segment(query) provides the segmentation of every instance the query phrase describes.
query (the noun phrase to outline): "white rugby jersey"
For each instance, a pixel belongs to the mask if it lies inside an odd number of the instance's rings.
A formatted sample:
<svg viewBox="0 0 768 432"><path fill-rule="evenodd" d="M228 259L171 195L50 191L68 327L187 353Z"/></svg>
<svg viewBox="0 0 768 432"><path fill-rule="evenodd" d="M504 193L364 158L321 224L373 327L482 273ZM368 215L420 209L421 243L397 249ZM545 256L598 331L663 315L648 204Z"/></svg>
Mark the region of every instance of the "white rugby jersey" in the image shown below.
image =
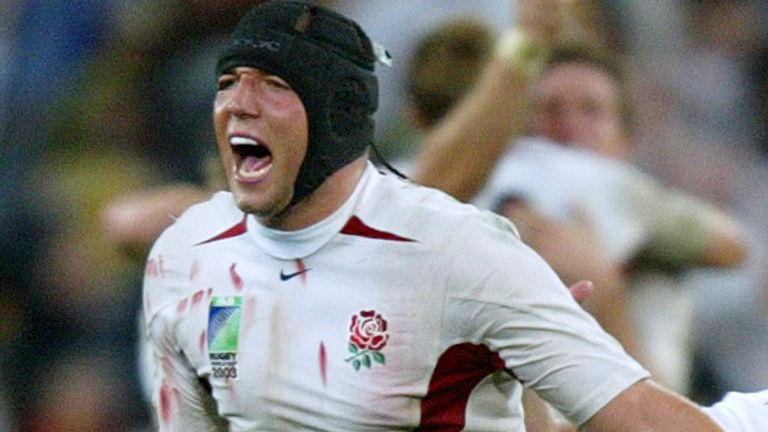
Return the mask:
<svg viewBox="0 0 768 432"><path fill-rule="evenodd" d="M649 181L646 176L626 164L599 156L583 149L568 147L538 138L519 139L502 157L492 172L486 185L478 194L473 202L481 208L495 209L504 199L511 198L522 199L539 211L562 222L571 221L575 207L582 211L594 226L609 259L620 263L631 257L644 242L648 241L651 233L646 217L648 202L639 200L649 194L640 192Z"/></svg>
<svg viewBox="0 0 768 432"><path fill-rule="evenodd" d="M574 423L581 424L628 386L649 375L573 301L568 291L544 261L521 242L507 220L459 202L442 193L381 174L370 164L350 199L332 215L316 225L294 232L270 230L237 209L229 192L218 193L208 202L192 207L165 232L152 249L146 269L144 303L148 338L155 351L154 400L161 431L230 431L283 431L306 430L347 431L505 431L524 430L520 401L521 384L529 385Z"/></svg>
<svg viewBox="0 0 768 432"><path fill-rule="evenodd" d="M723 400L710 407L703 409L720 424L726 432L763 432L768 431L768 389L759 392L749 393L731 392L727 393Z"/></svg>

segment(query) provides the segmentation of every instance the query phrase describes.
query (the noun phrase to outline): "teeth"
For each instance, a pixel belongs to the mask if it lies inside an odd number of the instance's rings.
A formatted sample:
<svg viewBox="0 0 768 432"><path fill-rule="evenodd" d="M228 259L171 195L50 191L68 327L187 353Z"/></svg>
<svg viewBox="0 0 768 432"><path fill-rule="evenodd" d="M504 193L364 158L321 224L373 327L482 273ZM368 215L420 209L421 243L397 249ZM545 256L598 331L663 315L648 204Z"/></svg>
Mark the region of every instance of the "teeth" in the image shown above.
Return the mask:
<svg viewBox="0 0 768 432"><path fill-rule="evenodd" d="M260 144L256 141L250 138L239 136L235 136L230 138L230 144L233 145L247 145L256 146Z"/></svg>
<svg viewBox="0 0 768 432"><path fill-rule="evenodd" d="M229 141L230 145L234 147L239 146L248 146L249 150L236 150L235 162L237 165L236 171L239 178L243 180L256 180L265 177L273 166L271 154L262 143L252 138L244 136L230 136ZM253 147L253 153L249 149Z"/></svg>

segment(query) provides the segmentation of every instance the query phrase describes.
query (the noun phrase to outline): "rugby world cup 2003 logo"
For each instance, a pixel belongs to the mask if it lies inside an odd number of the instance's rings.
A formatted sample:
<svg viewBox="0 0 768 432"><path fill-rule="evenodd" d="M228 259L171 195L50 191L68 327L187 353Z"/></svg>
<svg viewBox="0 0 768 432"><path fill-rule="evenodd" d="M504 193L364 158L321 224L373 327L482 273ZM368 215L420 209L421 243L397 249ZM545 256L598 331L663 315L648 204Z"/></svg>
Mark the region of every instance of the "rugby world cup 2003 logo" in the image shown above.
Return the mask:
<svg viewBox="0 0 768 432"><path fill-rule="evenodd" d="M353 368L357 371L363 366L370 369L374 363L385 364L385 355L380 351L386 346L389 339L389 334L387 330L387 322L382 316L374 310L361 310L360 312L352 316L349 329L350 333L348 346L348 350L352 355L344 360L352 364Z"/></svg>
<svg viewBox="0 0 768 432"><path fill-rule="evenodd" d="M207 337L209 358L212 369L212 378L238 379L237 366L237 354L240 336L240 326L242 314L242 296L214 296L211 300L209 311Z"/></svg>

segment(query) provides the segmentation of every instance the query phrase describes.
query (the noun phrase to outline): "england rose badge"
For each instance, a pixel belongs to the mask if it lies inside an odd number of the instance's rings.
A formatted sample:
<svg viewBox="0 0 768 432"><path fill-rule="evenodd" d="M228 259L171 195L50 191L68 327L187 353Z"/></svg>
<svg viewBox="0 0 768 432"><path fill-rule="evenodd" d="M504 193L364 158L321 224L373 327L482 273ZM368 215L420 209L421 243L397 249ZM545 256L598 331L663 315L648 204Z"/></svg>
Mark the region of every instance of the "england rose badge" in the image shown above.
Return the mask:
<svg viewBox="0 0 768 432"><path fill-rule="evenodd" d="M352 316L349 329L350 333L349 339L348 350L352 355L344 360L351 364L357 372L362 366L370 369L374 362L385 365L385 356L381 351L386 345L389 339L389 335L387 331L387 321L382 316L374 310L361 310L359 313Z"/></svg>

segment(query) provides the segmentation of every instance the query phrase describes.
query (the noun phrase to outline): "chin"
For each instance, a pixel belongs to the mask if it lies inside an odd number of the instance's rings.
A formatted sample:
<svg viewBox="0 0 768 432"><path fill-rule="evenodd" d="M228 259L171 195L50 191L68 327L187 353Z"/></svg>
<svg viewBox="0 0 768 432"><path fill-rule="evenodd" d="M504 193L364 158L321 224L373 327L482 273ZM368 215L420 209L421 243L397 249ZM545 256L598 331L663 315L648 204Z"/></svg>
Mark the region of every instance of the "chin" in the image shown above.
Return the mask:
<svg viewBox="0 0 768 432"><path fill-rule="evenodd" d="M263 202L255 200L251 200L246 196L234 192L234 197L237 207L245 213L252 214L259 218L276 216L281 214L287 209L290 198L287 200L273 201Z"/></svg>
<svg viewBox="0 0 768 432"><path fill-rule="evenodd" d="M256 205L250 202L242 200L236 198L235 201L236 204L239 209L246 213L255 215L260 216L268 215L270 212L262 206Z"/></svg>

